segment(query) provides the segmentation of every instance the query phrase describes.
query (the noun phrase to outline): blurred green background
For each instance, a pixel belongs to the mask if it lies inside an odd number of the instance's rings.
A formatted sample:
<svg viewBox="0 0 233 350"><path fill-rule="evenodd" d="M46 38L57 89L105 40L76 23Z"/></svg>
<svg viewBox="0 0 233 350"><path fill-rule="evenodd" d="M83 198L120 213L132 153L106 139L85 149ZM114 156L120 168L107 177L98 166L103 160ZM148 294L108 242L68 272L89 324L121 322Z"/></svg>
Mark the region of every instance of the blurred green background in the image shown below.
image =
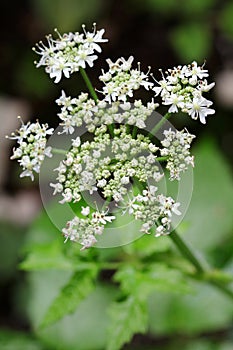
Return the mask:
<svg viewBox="0 0 233 350"><path fill-rule="evenodd" d="M86 87L76 75L55 85L43 71L35 68L33 61L37 58L30 48L56 27L60 32L81 30L82 22L90 29L95 21L98 28L105 28L109 42L103 46L103 51L93 69L87 70L97 89L99 85L97 78L105 64L105 58L116 59L121 56L127 57L133 54L136 62L140 60L143 71L150 65L155 77L159 78L158 68L166 69L178 64L186 64L195 59L201 65L206 59L211 81L216 81L216 87L211 95L217 114L209 117L205 126L183 117L173 121L178 129L187 126L188 130L198 136L195 146L196 161L194 195L185 221L193 227L185 233L188 240L205 255L212 265L229 271L233 271L233 222L232 218L233 206L232 166L233 158L233 1L213 0L30 0L14 1L0 2L1 31L0 46L0 116L1 120L0 137L0 306L0 349L8 350L85 349L104 349L107 318L104 311L116 292L108 284L108 276L88 301L71 317L58 324L46 333L37 330L38 319L67 278L68 272L55 269L33 272L20 271L18 265L24 255L24 243L36 239L41 243L54 241L59 234L44 214L40 214L42 209L37 185L26 180L19 181L19 168L8 160L12 144L4 139L4 135L9 133L17 127L17 115L21 114L25 120L35 118L57 125L55 100L63 87L69 94L75 94ZM232 312L228 301L207 287L199 287L197 296L176 296L160 293L150 300L150 327L148 335L135 337L124 349L147 349L176 350L182 346L184 350L231 350L233 346ZM60 331L64 342L58 347L55 340ZM154 304L154 300L159 304L159 308ZM93 332L93 336L89 338L89 332Z"/></svg>

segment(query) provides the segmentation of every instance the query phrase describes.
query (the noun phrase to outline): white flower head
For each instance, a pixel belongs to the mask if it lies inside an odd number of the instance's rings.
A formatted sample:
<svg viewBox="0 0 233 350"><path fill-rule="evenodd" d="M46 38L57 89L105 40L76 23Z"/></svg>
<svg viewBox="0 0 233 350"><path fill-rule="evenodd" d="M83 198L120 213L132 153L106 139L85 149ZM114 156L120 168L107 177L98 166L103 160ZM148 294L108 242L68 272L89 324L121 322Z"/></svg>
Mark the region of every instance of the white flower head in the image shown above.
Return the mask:
<svg viewBox="0 0 233 350"><path fill-rule="evenodd" d="M72 73L77 72L81 68L85 69L87 65L92 67L94 62L98 57L95 52L101 52L101 48L100 44L104 43L108 40L101 37L104 35L104 29L96 30L96 23L93 26L93 32L87 32L84 25L83 28L84 33L66 33L62 35L56 30L55 30L59 38L55 39L50 35L46 36L47 42L47 46L41 42L33 49L37 54L41 56L39 62L36 62L36 67L45 66L45 70L54 81L56 84L60 81L63 75L68 79Z"/></svg>
<svg viewBox="0 0 233 350"><path fill-rule="evenodd" d="M148 91L154 84L148 81L149 70L146 74L140 71L140 66L138 63L138 69L132 69L132 64L134 59L133 56L130 56L127 61L124 57L119 58L116 62L112 62L110 59L106 59L109 66L109 71L107 72L102 71L102 75L98 78L104 83L103 91L99 91L105 96L105 100L109 103L113 101L123 101L122 108L127 108L127 98L133 96L133 91L138 89L142 86Z"/></svg>
<svg viewBox="0 0 233 350"><path fill-rule="evenodd" d="M213 103L205 99L202 95L211 90L216 83L208 83L206 79L209 75L208 70L203 68L203 66L198 66L197 62L194 61L189 65L175 67L172 69L168 69L165 76L161 70L162 80L158 81L155 80L158 85L152 88L156 96L160 95L164 105L169 105L168 113L177 113L181 111L190 115L192 119L200 119L201 123L205 124L207 115L215 113L214 109L208 108Z"/></svg>
<svg viewBox="0 0 233 350"><path fill-rule="evenodd" d="M48 127L48 124L41 124L37 121L36 123L30 123L24 124L21 118L19 117L21 121L21 127L16 133L12 133L8 138L17 140L18 148L13 148L13 154L10 159L17 159L20 165L23 169L23 171L20 175L20 177L25 177L27 176L34 180L34 173L39 173L41 165L45 157L52 157L51 147L46 148L47 136L53 134L53 129Z"/></svg>

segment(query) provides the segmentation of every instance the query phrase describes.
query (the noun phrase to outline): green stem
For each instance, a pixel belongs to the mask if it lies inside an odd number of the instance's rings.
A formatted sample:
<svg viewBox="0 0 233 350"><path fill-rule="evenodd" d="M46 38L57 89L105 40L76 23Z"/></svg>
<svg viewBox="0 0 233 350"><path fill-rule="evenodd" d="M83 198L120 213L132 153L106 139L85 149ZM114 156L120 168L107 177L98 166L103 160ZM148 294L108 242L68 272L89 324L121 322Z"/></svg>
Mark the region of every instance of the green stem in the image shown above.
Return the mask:
<svg viewBox="0 0 233 350"><path fill-rule="evenodd" d="M80 72L83 78L90 93L95 102L99 101L98 100L98 97L94 88L85 70L81 67L80 68ZM113 137L114 135L113 131L113 127L112 125L108 125L108 129L111 136Z"/></svg>
<svg viewBox="0 0 233 350"><path fill-rule="evenodd" d="M167 156L161 156L163 157L158 157L155 159L159 162L162 162L167 161L169 157Z"/></svg>
<svg viewBox="0 0 233 350"><path fill-rule="evenodd" d="M156 133L163 125L171 116L171 113L166 113L164 117L163 115L163 117L155 126L151 131L151 133L150 131L151 135L157 134Z"/></svg>
<svg viewBox="0 0 233 350"><path fill-rule="evenodd" d="M52 152L55 154L60 154L64 155L68 152L67 151L62 149L52 148Z"/></svg>
<svg viewBox="0 0 233 350"><path fill-rule="evenodd" d="M226 285L217 280L213 280L213 279L210 280L206 279L210 271L204 266L201 263L198 259L195 254L191 249L181 238L176 232L177 231L172 231L169 236L180 252L195 268L197 273L203 276L203 281L205 281L205 279L208 283L214 286L220 290L221 292L225 294L232 299L233 299L233 291L229 289Z"/></svg>
<svg viewBox="0 0 233 350"><path fill-rule="evenodd" d="M172 231L169 236L172 240L184 257L189 260L196 269L198 273L204 273L205 271L205 269L201 264L198 259L195 255L191 248L187 246L187 245L176 232L177 231Z"/></svg>
<svg viewBox="0 0 233 350"><path fill-rule="evenodd" d="M83 78L90 93L95 102L97 102L98 98L98 97L94 88L93 87L93 86L85 70L81 67L80 68L80 72Z"/></svg>
<svg viewBox="0 0 233 350"><path fill-rule="evenodd" d="M132 138L134 138L135 139L137 134L138 128L136 125L133 127L132 134Z"/></svg>

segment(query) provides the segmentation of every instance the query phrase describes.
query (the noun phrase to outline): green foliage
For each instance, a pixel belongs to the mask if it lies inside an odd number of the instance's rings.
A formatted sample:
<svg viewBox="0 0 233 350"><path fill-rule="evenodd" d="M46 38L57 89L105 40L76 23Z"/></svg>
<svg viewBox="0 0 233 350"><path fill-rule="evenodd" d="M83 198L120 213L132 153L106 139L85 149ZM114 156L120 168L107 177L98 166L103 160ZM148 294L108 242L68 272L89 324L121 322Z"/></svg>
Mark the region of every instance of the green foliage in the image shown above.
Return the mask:
<svg viewBox="0 0 233 350"><path fill-rule="evenodd" d="M22 270L34 270L49 269L54 268L64 270L73 270L74 268L72 262L65 257L62 251L60 242L58 240L51 243L38 244L31 246L26 258L19 266ZM29 247L26 249L29 250Z"/></svg>
<svg viewBox="0 0 233 350"><path fill-rule="evenodd" d="M32 337L28 335L23 333L10 331L6 330L0 330L0 346L1 350L45 350L45 349L37 340Z"/></svg>
<svg viewBox="0 0 233 350"><path fill-rule="evenodd" d="M93 270L87 270L83 271L74 273L69 281L62 289L57 297L53 302L49 308L42 322L42 327L45 327L57 321L66 315L74 312L77 308L80 303L93 291L94 287L93 279L96 271L93 274Z"/></svg>
<svg viewBox="0 0 233 350"><path fill-rule="evenodd" d="M211 34L207 27L205 23L200 23L192 22L190 23L186 23L179 26L175 28L172 32L170 36L170 41L173 48L177 55L184 61L194 61L192 60L204 61L208 54L211 48Z"/></svg>
<svg viewBox="0 0 233 350"><path fill-rule="evenodd" d="M219 21L221 29L231 38L233 38L233 20L232 22L233 14L233 4L232 2L228 2L223 9L220 14L220 18Z"/></svg>
<svg viewBox="0 0 233 350"><path fill-rule="evenodd" d="M126 300L112 304L109 311L111 318L111 324L109 330L109 335L107 345L107 350L116 350L121 349L123 345L131 340L132 336L136 333L145 333L147 329L147 319L148 315L145 301L140 300L134 296L129 296Z"/></svg>
<svg viewBox="0 0 233 350"><path fill-rule="evenodd" d="M164 264L150 262L146 268L140 270L135 268L131 265L125 265L117 271L113 279L121 284L121 288L123 292L129 295L134 295L137 299L142 300L147 300L147 298L153 291L172 292L182 292L186 293L191 291L188 285L188 281L184 277L180 271L174 269L169 267Z"/></svg>

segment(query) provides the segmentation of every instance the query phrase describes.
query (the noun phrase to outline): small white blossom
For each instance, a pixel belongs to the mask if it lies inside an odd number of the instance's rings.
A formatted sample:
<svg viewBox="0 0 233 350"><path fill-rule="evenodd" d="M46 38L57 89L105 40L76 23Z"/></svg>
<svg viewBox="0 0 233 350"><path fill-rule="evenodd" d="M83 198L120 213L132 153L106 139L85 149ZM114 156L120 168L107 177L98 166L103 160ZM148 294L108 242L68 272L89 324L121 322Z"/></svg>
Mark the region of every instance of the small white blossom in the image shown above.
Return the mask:
<svg viewBox="0 0 233 350"><path fill-rule="evenodd" d="M36 63L36 67L45 66L45 70L56 83L60 81L63 75L67 78L69 78L71 74L78 71L81 67L85 69L86 65L93 66L93 62L99 57L93 53L96 51L101 53L101 48L100 44L109 40L103 39L104 29L97 31L96 28L96 24L94 24L93 32L87 32L83 25L84 34L77 33L66 33L62 35L56 30L59 38L55 39L50 35L46 36L47 42L47 46L41 42L33 48L36 53L41 56L40 60Z"/></svg>
<svg viewBox="0 0 233 350"><path fill-rule="evenodd" d="M164 131L164 138L160 143L165 147L160 150L161 156L168 157L167 162L166 168L170 171L170 181L175 179L180 180L180 174L186 170L188 165L190 164L194 167L194 157L190 155L190 147L191 143L195 136L189 133L186 129L181 131L173 131L170 129Z"/></svg>
<svg viewBox="0 0 233 350"><path fill-rule="evenodd" d="M52 157L51 146L46 148L47 136L53 134L53 129L51 128L49 129L47 124L40 125L38 121L35 123L30 123L24 124L20 117L21 123L21 127L16 133L12 133L10 139L15 139L18 144L18 148L13 148L13 154L10 159L17 159L20 165L24 169L20 176L21 177L29 176L34 181L34 172L39 174L41 165L45 157Z"/></svg>
<svg viewBox="0 0 233 350"><path fill-rule="evenodd" d="M148 82L148 73L146 74L140 71L140 67L138 64L138 69L132 69L133 56L130 56L128 60L122 57L115 62L112 62L110 59L106 59L109 66L109 71L107 72L102 71L102 75L98 78L104 83L103 91L99 91L104 94L106 102L110 103L118 100L123 102L122 107L123 109L127 108L127 104L125 104L128 97L133 97L133 91L139 89L141 85L147 90L153 86L154 83Z"/></svg>
<svg viewBox="0 0 233 350"><path fill-rule="evenodd" d="M88 216L90 212L90 207L82 207L81 214L85 216Z"/></svg>
<svg viewBox="0 0 233 350"><path fill-rule="evenodd" d="M179 110L190 115L192 119L200 119L201 123L206 123L206 116L215 113L214 109L209 108L212 102L205 99L202 94L209 91L214 87L215 83L211 83L209 84L205 78L209 75L207 70L197 65L197 62L194 61L191 65L174 67L166 72L167 76L165 77L162 72L162 80L157 82L158 86L156 86L152 89L155 93L155 96L161 95L163 105L170 105L168 112L171 113L177 113Z"/></svg>
<svg viewBox="0 0 233 350"><path fill-rule="evenodd" d="M196 119L195 120L199 118L201 123L205 124L207 115L216 113L215 112L215 110L208 107L212 105L212 102L200 96L201 97L194 97L193 101L191 103L187 103L186 106L188 114L190 115L192 119Z"/></svg>

